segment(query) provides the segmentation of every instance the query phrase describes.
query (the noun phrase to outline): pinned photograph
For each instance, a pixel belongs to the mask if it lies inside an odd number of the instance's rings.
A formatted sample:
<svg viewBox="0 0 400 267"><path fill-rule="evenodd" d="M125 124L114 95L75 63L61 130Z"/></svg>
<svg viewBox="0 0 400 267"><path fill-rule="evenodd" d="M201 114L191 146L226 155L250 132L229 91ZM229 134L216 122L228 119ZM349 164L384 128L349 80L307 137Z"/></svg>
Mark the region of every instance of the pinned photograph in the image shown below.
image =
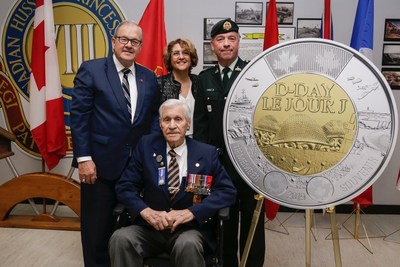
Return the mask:
<svg viewBox="0 0 400 267"><path fill-rule="evenodd" d="M385 44L384 43L383 48L382 65L399 65L400 67L400 44Z"/></svg>
<svg viewBox="0 0 400 267"><path fill-rule="evenodd" d="M382 73L386 79L392 90L393 89L400 89L400 68L382 68Z"/></svg>
<svg viewBox="0 0 400 267"><path fill-rule="evenodd" d="M400 41L400 19L386 19L385 22L384 37L384 41Z"/></svg>
<svg viewBox="0 0 400 267"><path fill-rule="evenodd" d="M203 63L206 64L216 64L218 60L216 56L213 51L212 51L210 42L204 42L203 45Z"/></svg>
<svg viewBox="0 0 400 267"><path fill-rule="evenodd" d="M293 24L294 12L294 2L276 2L277 17L278 23L279 24L287 25L291 25ZM267 4L267 9L268 11L269 2Z"/></svg>
<svg viewBox="0 0 400 267"><path fill-rule="evenodd" d="M235 9L235 22L239 24L261 25L262 24L263 4L262 2L236 2Z"/></svg>
<svg viewBox="0 0 400 267"><path fill-rule="evenodd" d="M297 21L297 38L320 38L321 36L321 29L322 23L321 19L315 18L299 18Z"/></svg>
<svg viewBox="0 0 400 267"><path fill-rule="evenodd" d="M204 18L204 40L211 40L211 30L214 25L221 20L228 19L226 18Z"/></svg>

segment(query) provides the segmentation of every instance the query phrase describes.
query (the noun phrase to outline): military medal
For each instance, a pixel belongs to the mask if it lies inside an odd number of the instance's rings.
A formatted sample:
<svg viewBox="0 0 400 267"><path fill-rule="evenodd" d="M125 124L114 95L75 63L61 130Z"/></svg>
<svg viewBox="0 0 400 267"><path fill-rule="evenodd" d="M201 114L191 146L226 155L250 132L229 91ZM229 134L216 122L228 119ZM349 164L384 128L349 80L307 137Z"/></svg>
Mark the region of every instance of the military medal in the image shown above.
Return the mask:
<svg viewBox="0 0 400 267"><path fill-rule="evenodd" d="M164 185L165 185L166 177L166 169L164 165L163 167L159 167L158 170L158 184L159 186Z"/></svg>
<svg viewBox="0 0 400 267"><path fill-rule="evenodd" d="M209 195L211 192L212 176L206 175L192 174L188 174L187 179L187 183L185 191L195 193L193 194L205 195Z"/></svg>

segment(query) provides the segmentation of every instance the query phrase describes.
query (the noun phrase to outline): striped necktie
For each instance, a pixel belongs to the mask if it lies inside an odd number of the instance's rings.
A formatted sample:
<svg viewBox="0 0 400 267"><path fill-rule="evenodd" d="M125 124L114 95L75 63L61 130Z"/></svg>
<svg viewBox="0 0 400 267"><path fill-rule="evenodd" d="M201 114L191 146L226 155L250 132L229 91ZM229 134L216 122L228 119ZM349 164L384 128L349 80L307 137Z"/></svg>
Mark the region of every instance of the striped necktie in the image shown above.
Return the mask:
<svg viewBox="0 0 400 267"><path fill-rule="evenodd" d="M125 67L122 71L123 73L122 86L124 94L124 96L127 102L127 107L130 114L132 115L131 106L130 89L128 78L128 76L131 71L130 69L126 68Z"/></svg>
<svg viewBox="0 0 400 267"><path fill-rule="evenodd" d="M179 166L176 157L176 152L173 150L171 150L167 153L169 154L171 158L169 162L168 171L168 188L170 195L170 199L173 199L179 191L180 182L179 173Z"/></svg>

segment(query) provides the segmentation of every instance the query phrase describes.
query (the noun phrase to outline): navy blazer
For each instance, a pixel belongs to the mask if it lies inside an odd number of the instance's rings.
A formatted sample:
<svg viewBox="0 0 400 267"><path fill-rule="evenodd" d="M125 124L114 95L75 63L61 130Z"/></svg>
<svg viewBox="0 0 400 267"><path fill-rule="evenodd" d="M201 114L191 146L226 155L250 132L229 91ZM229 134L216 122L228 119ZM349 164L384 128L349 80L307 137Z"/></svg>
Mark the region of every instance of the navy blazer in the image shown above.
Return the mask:
<svg viewBox="0 0 400 267"><path fill-rule="evenodd" d="M91 60L82 63L75 78L72 93L70 121L71 127L74 157L91 156L96 165L97 175L100 179L113 180L118 179L140 137L153 131L159 131L158 111L159 103L159 91L155 74L148 69L135 63L135 74L137 86L137 104L133 122L131 123L130 115L126 107L126 102L118 73L111 54L106 58ZM77 167L76 160L72 166Z"/></svg>
<svg viewBox="0 0 400 267"><path fill-rule="evenodd" d="M167 168L166 142L163 136L158 134L144 136L139 142L128 166L124 171L116 186L117 197L119 201L125 205L132 218L134 223L144 225L149 225L146 221L141 218L140 213L143 209L149 207L155 210L164 211L188 209L194 214L195 218L192 222L187 223L187 226L197 229L201 232L212 249L215 249L215 226L213 218L217 213L219 209L233 205L235 201L236 194L236 190L230 178L219 160L216 148L210 145L186 137L187 149L187 170L188 174L210 175L213 177L211 189L211 194L203 198L201 202L193 206L193 198L194 194L185 191L186 182L183 178L181 185L180 190L174 199L170 201L168 189L168 183L166 180L164 185L159 185L158 180L158 171L160 164L156 159L158 155L161 155L163 164Z"/></svg>

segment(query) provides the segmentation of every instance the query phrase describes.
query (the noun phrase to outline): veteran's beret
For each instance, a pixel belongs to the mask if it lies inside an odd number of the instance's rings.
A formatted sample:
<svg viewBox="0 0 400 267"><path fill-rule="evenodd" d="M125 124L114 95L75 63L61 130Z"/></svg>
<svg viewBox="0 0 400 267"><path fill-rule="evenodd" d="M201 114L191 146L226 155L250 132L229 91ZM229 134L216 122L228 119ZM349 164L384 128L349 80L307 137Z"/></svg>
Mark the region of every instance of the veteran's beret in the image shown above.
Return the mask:
<svg viewBox="0 0 400 267"><path fill-rule="evenodd" d="M225 19L218 22L212 27L211 32L211 37L213 37L219 34L222 34L230 32L237 32L239 31L239 27L238 26L235 22L230 19Z"/></svg>

